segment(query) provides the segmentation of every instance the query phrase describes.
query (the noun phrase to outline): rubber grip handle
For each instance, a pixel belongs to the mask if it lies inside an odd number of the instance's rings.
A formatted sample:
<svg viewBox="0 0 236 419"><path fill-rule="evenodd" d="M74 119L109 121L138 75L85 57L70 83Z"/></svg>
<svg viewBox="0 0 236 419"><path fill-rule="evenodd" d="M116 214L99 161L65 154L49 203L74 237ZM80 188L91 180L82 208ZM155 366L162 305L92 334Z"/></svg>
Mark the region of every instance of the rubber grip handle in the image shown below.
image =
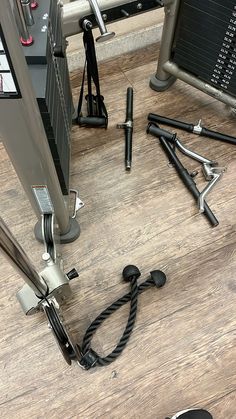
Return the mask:
<svg viewBox="0 0 236 419"><path fill-rule="evenodd" d="M104 117L78 117L78 123L80 126L93 127L107 127L107 119Z"/></svg>
<svg viewBox="0 0 236 419"><path fill-rule="evenodd" d="M151 113L148 114L148 119L150 122L161 123L165 125L168 125L177 128L182 129L188 132L193 132L194 126L193 124L189 124L181 121L169 118L159 115Z"/></svg>
<svg viewBox="0 0 236 419"><path fill-rule="evenodd" d="M126 121L130 120L131 122L133 119L133 88L129 87L127 89L127 93L126 110Z"/></svg>
<svg viewBox="0 0 236 419"><path fill-rule="evenodd" d="M200 136L204 136L213 139L236 145L236 138L231 136L226 135L222 133L213 131L211 130L205 129L207 128L202 127L202 132L201 130Z"/></svg>
<svg viewBox="0 0 236 419"><path fill-rule="evenodd" d="M127 127L125 130L125 162L126 168L128 171L131 167L132 157L132 128Z"/></svg>
<svg viewBox="0 0 236 419"><path fill-rule="evenodd" d="M175 135L166 130L161 129L160 127L154 124L150 123L147 128L147 133L150 133L158 138L160 138L162 135L166 139L171 142L174 142L175 138Z"/></svg>

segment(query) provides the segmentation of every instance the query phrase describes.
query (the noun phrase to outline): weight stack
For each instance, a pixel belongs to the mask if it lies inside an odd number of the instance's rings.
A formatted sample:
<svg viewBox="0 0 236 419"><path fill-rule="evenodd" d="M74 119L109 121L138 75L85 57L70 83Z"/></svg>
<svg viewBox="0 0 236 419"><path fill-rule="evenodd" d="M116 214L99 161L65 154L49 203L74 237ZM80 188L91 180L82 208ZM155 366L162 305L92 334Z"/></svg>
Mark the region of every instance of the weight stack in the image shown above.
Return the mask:
<svg viewBox="0 0 236 419"><path fill-rule="evenodd" d="M172 50L171 60L184 70L191 73L211 85L235 97L236 97L236 74L235 70L236 64L236 4L235 0L182 0L180 4L179 16L174 39Z"/></svg>
<svg viewBox="0 0 236 419"><path fill-rule="evenodd" d="M29 28L34 40L33 46L23 48L33 85L45 131L49 144L55 166L63 195L69 195L69 177L70 155L70 133L72 121L73 107L68 68L65 50L66 46L62 33L61 10L60 3L56 0L40 0L38 8L33 12L35 24Z"/></svg>

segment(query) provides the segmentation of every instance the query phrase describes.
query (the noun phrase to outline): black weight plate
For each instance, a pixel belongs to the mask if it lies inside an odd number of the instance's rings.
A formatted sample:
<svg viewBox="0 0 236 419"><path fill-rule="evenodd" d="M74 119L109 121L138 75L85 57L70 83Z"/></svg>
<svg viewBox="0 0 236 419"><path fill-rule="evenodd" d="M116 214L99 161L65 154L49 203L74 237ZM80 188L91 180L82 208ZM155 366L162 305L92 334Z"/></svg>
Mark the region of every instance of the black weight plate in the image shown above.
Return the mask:
<svg viewBox="0 0 236 419"><path fill-rule="evenodd" d="M200 35L202 34L194 33L190 30L182 29L180 35L179 33L179 38L181 41L186 40L194 45L195 45L207 53L208 49L210 51L219 52L220 54L220 49L223 48L223 49L231 51L235 53L236 51L235 42L234 42L230 44L225 41L223 39L220 41L216 39L205 38ZM175 50L178 49L178 40L177 38L176 43Z"/></svg>
<svg viewBox="0 0 236 419"><path fill-rule="evenodd" d="M191 50L184 47L180 47L182 48L178 49L175 55L175 62L177 63L181 61L181 56L182 56L186 59L187 59L191 62L195 62L202 65L202 66L210 71L220 74L224 74L233 78L234 78L235 76L236 60L234 64L230 62L228 61L230 60L225 60L223 64L218 63L216 60L212 60L207 58L203 54L201 55L195 48L195 52L192 48Z"/></svg>
<svg viewBox="0 0 236 419"><path fill-rule="evenodd" d="M176 50L178 50L182 51L182 49L183 49L192 53L196 54L203 59L207 59L212 62L216 62L220 58L219 55L221 53L221 49L206 48L200 47L194 43L193 43L189 40L179 38ZM227 52L228 59L233 56L232 52L228 53L228 49ZM235 62L236 60L236 53L235 55Z"/></svg>
<svg viewBox="0 0 236 419"><path fill-rule="evenodd" d="M210 40L213 42L217 41L221 43L224 41L227 42L231 42L235 37L235 32L231 31L233 36L231 37L226 34L229 25L227 23L225 24L221 21L210 22L210 19L203 20L202 17L193 16L192 18L188 17L184 17L180 31L180 36L185 29L197 35Z"/></svg>
<svg viewBox="0 0 236 419"><path fill-rule="evenodd" d="M199 77L203 79L211 84L212 82L212 73L207 72L200 64L195 64L191 65L191 63L187 60L183 58L182 58L181 62L178 63L179 67L183 68L183 69L188 71L195 75L195 76ZM234 83L235 82L231 81L228 86L227 90L229 90L229 86L231 86L232 90L234 87ZM223 83L221 77L221 81L220 82L220 78L217 83ZM214 84L215 86L216 84L216 83Z"/></svg>
<svg viewBox="0 0 236 419"><path fill-rule="evenodd" d="M228 22L230 17L233 17L233 12L235 11L233 6L230 8L226 8L225 9L223 1L221 5L217 5L214 1L205 0L204 2L200 2L199 0L189 0L184 2L184 10L185 10L189 9L187 8L196 9L203 13L208 14L215 17L220 19L225 20Z"/></svg>
<svg viewBox="0 0 236 419"><path fill-rule="evenodd" d="M216 7L222 7L223 4L224 8L228 8L230 10L234 9L234 7L236 8L235 4L235 0L212 0L211 3L215 3ZM203 4L211 2L208 0L198 0L198 7L200 8L205 6ZM187 3L191 5L193 0L184 0L184 5Z"/></svg>

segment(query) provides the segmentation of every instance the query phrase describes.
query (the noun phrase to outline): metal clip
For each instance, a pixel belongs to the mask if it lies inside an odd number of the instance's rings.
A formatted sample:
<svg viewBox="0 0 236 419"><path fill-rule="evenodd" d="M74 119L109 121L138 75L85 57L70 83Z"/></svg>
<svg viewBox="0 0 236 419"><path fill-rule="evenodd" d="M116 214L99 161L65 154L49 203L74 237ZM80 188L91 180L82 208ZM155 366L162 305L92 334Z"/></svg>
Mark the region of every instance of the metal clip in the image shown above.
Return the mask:
<svg viewBox="0 0 236 419"><path fill-rule="evenodd" d="M129 127L127 128L132 128L133 126L133 121L129 120L125 122L120 124L117 124L117 128L122 128L120 129L124 128Z"/></svg>
<svg viewBox="0 0 236 419"><path fill-rule="evenodd" d="M202 120L201 119L197 122L199 123L193 127L193 133L200 135L202 131L202 127L201 124Z"/></svg>
<svg viewBox="0 0 236 419"><path fill-rule="evenodd" d="M84 19L82 23L82 28L87 31L92 29L93 26L92 25L91 21L87 20L89 19Z"/></svg>
<svg viewBox="0 0 236 419"><path fill-rule="evenodd" d="M90 348L85 354L81 353L81 357L79 361L77 361L79 366L83 369L86 370L88 370L96 365L96 363L99 357L97 353L93 350Z"/></svg>
<svg viewBox="0 0 236 419"><path fill-rule="evenodd" d="M70 189L70 194L74 194L75 196L74 206L73 209L72 218L75 218L78 210L80 210L85 205L83 201L79 198L79 194L77 190L73 189Z"/></svg>

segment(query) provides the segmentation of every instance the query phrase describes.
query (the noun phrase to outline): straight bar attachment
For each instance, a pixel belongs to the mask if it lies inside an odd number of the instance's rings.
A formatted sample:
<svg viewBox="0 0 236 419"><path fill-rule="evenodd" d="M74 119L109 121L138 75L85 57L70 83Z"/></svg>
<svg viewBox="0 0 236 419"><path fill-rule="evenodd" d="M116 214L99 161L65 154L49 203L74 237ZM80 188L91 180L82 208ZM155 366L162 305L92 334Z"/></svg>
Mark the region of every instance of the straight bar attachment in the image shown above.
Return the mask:
<svg viewBox="0 0 236 419"><path fill-rule="evenodd" d="M128 89L127 87L127 92L126 113L126 118L125 122L121 124L117 124L117 128L124 128L125 132L125 166L126 170L130 170L131 169L132 157L132 146L133 124L133 88L129 87Z"/></svg>
<svg viewBox="0 0 236 419"><path fill-rule="evenodd" d="M202 126L201 125L201 120L199 121L197 125L191 124L193 123L188 123L177 120L159 115L150 113L148 116L148 120L155 123L159 123L181 129L188 132L193 133L197 135L202 136L221 141L229 143L236 145L236 138L219 132L208 129Z"/></svg>

